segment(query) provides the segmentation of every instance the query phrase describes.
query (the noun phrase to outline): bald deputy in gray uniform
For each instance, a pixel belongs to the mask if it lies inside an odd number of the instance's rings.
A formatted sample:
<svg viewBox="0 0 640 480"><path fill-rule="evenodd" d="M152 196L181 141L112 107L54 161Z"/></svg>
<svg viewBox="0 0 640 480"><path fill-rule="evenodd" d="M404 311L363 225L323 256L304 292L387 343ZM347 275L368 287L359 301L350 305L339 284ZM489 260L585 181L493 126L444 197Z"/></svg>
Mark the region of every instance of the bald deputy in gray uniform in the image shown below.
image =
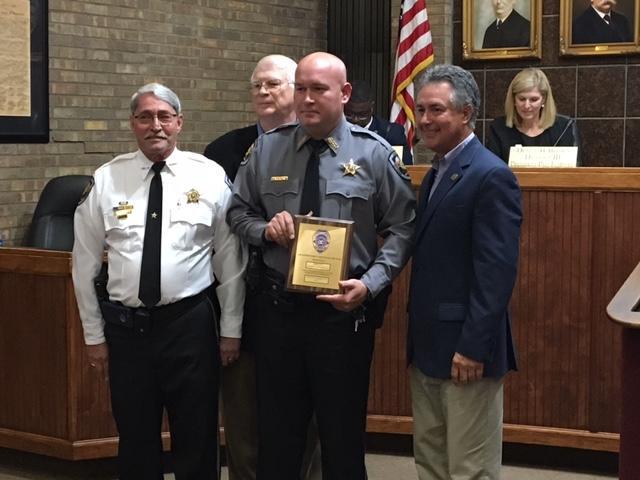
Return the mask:
<svg viewBox="0 0 640 480"><path fill-rule="evenodd" d="M320 435L324 477L333 480L360 480L365 478L364 441L369 374L375 330L381 323L390 286L409 258L415 218L415 199L408 176L398 168L400 162L392 147L373 132L351 124L345 120L342 110L351 93L344 64L329 53L317 52L301 59L296 70L294 104L299 123L283 126L259 137L239 169L227 218L233 231L263 252L265 276L257 301L263 316L258 324L256 348L259 444L258 477L262 480L298 480L309 418L315 409ZM283 291L289 264L289 249L294 238L293 215L298 213L354 221L348 280L341 282L342 293L333 295L295 294ZM379 248L378 236L384 240Z"/></svg>

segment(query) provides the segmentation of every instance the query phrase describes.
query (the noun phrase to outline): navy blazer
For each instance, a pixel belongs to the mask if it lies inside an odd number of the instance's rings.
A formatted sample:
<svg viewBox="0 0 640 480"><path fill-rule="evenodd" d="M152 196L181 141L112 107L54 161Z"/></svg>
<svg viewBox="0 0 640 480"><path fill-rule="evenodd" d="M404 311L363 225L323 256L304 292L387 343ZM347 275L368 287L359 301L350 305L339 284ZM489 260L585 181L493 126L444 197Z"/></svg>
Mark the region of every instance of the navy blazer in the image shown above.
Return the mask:
<svg viewBox="0 0 640 480"><path fill-rule="evenodd" d="M408 147L407 140L402 126L396 123L390 122L376 116L373 116L371 125L369 126L369 130L373 131L387 141L392 146L403 146L403 153L402 160L405 165L409 165L413 164L411 151Z"/></svg>
<svg viewBox="0 0 640 480"><path fill-rule="evenodd" d="M428 189L433 180L434 170L429 171L421 186L417 215L415 248L412 266L409 305L408 360L428 376L449 380L454 352L484 363L484 377L500 378L509 370L516 369L515 351L512 338L508 306L516 278L522 217L520 188L514 175L504 162L484 147L474 137L453 161L428 202Z"/></svg>

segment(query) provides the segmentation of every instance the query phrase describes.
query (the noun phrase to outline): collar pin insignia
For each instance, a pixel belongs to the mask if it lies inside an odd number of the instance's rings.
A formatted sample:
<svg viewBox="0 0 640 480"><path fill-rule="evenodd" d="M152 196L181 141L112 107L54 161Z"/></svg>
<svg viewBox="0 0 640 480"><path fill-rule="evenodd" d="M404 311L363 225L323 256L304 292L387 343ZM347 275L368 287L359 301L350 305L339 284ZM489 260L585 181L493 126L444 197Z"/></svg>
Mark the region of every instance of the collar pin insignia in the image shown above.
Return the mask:
<svg viewBox="0 0 640 480"><path fill-rule="evenodd" d="M450 178L451 180L455 182L459 178L459 174L457 173L453 173Z"/></svg>

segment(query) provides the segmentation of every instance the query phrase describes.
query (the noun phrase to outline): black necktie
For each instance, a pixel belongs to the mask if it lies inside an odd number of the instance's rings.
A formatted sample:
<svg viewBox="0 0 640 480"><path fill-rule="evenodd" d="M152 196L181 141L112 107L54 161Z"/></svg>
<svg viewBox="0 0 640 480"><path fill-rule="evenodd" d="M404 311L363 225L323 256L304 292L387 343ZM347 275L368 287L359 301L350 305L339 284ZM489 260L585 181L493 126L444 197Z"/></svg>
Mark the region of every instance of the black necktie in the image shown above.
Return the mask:
<svg viewBox="0 0 640 480"><path fill-rule="evenodd" d="M502 21L501 20L497 20L496 29L498 29L499 30L502 24Z"/></svg>
<svg viewBox="0 0 640 480"><path fill-rule="evenodd" d="M609 14L605 14L603 18L606 24L609 25L610 25L611 22L611 18Z"/></svg>
<svg viewBox="0 0 640 480"><path fill-rule="evenodd" d="M307 141L311 148L311 153L307 163L303 187L301 197L301 201L299 213L305 215L311 211L315 217L320 215L320 197L319 174L319 156L326 146L325 140L312 140Z"/></svg>
<svg viewBox="0 0 640 480"><path fill-rule="evenodd" d="M139 292L138 298L148 307L152 307L156 305L160 299L161 295L160 288L160 274L162 219L162 198L163 192L162 181L160 173L165 165L165 161L160 162L155 162L152 167L154 175L151 181L148 200L141 268Z"/></svg>

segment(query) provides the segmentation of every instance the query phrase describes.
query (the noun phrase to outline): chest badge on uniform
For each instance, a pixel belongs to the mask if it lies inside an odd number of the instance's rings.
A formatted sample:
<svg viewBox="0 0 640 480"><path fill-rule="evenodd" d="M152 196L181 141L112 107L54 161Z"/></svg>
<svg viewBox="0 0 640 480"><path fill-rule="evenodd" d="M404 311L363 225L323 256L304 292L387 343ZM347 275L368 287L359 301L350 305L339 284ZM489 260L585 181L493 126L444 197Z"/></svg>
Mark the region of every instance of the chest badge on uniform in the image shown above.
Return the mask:
<svg viewBox="0 0 640 480"><path fill-rule="evenodd" d="M113 207L114 213L117 219L121 220L125 220L133 211L133 206L126 201L121 201L118 205Z"/></svg>
<svg viewBox="0 0 640 480"><path fill-rule="evenodd" d="M284 182L288 181L288 176L284 175L285 176L272 176L271 178L271 182Z"/></svg>
<svg viewBox="0 0 640 480"><path fill-rule="evenodd" d="M186 193L187 199L187 203L199 203L200 195L200 194L197 190L193 189L192 189Z"/></svg>
<svg viewBox="0 0 640 480"><path fill-rule="evenodd" d="M354 176L356 175L357 171L361 168L359 165L355 164L352 158L349 161L349 163L344 163L340 165L343 169L343 176L349 175Z"/></svg>

